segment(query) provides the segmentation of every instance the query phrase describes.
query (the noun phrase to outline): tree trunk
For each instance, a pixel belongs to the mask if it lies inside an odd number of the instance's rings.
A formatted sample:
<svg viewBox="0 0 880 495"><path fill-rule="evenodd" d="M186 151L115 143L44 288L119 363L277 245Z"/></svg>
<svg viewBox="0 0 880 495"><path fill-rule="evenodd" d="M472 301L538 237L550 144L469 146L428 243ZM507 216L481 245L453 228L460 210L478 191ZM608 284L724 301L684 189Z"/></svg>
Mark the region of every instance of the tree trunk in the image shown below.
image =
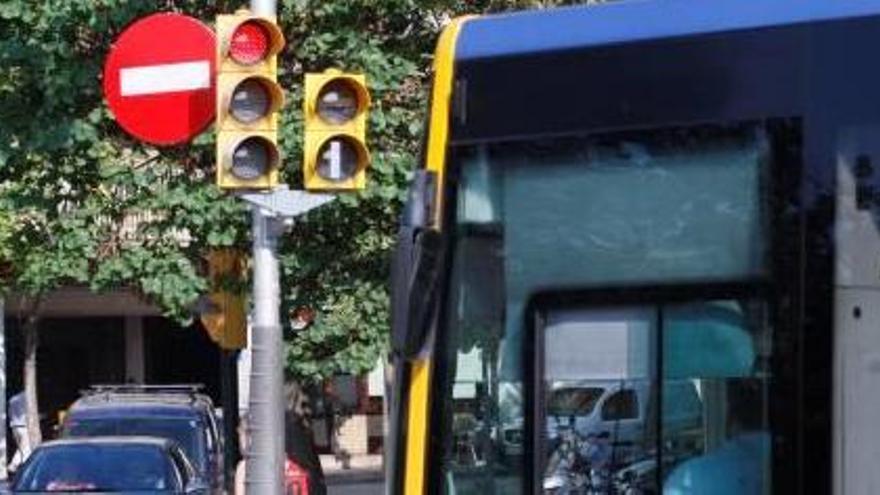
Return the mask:
<svg viewBox="0 0 880 495"><path fill-rule="evenodd" d="M26 316L24 327L24 353L23 370L26 405L27 426L31 449L39 445L42 440L40 426L37 396L37 353L39 336L38 331L39 318L37 314L38 304L36 302Z"/></svg>

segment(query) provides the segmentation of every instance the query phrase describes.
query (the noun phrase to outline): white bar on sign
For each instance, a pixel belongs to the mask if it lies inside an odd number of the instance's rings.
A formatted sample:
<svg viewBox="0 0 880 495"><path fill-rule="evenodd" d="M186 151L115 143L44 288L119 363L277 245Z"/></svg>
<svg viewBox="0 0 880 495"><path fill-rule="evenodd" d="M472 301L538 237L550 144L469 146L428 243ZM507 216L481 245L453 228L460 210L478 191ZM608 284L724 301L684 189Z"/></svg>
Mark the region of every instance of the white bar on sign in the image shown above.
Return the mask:
<svg viewBox="0 0 880 495"><path fill-rule="evenodd" d="M198 61L179 63L125 68L120 70L120 88L121 96L132 96L176 92L209 88L211 84L210 73L210 65L208 61Z"/></svg>

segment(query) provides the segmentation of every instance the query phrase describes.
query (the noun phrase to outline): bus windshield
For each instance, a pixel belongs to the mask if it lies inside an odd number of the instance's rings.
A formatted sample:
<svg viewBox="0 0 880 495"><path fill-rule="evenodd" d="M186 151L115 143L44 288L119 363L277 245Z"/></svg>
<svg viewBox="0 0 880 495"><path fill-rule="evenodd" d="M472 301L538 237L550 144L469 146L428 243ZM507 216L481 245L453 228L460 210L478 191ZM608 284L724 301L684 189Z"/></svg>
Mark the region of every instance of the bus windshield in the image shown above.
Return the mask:
<svg viewBox="0 0 880 495"><path fill-rule="evenodd" d="M767 197L768 141L759 123L728 126L707 126L471 146L455 149L453 251L443 329L440 334L437 392L442 409L435 426L448 442L438 447L445 469L433 480L447 493L549 493L581 490L591 493L674 493L682 479L704 476L712 462L742 463L748 488L741 493L763 493L770 480L767 416L772 332L768 316L770 301L762 299L754 285L768 274ZM556 298L548 306L539 302L547 293L577 296ZM736 457L737 448L751 451L750 462ZM742 413L742 404L750 404L750 414Z"/></svg>

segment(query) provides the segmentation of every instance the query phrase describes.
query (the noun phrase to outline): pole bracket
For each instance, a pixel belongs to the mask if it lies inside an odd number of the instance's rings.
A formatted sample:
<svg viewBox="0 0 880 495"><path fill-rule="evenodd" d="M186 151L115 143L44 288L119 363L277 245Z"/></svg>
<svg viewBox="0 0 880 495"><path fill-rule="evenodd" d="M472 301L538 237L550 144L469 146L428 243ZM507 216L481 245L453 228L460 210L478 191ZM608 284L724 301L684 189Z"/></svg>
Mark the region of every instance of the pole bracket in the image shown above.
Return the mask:
<svg viewBox="0 0 880 495"><path fill-rule="evenodd" d="M253 206L261 208L267 216L290 218L294 218L336 199L336 195L316 193L298 190L291 190L285 185L281 185L269 192L250 193L238 194L239 197Z"/></svg>

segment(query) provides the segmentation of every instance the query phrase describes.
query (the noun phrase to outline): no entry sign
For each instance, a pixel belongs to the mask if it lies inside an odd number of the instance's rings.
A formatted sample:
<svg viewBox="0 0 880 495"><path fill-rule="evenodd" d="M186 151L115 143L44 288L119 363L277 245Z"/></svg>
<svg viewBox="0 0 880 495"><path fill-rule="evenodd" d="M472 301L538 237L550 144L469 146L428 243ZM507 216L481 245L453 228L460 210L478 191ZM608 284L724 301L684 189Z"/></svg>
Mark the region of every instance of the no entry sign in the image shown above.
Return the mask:
<svg viewBox="0 0 880 495"><path fill-rule="evenodd" d="M138 20L123 31L112 46L104 66L103 81L104 94L110 108L119 124L134 137L156 145L172 145L186 142L200 133L213 121L215 114L215 37L213 31L196 19L175 13L159 13Z"/></svg>

